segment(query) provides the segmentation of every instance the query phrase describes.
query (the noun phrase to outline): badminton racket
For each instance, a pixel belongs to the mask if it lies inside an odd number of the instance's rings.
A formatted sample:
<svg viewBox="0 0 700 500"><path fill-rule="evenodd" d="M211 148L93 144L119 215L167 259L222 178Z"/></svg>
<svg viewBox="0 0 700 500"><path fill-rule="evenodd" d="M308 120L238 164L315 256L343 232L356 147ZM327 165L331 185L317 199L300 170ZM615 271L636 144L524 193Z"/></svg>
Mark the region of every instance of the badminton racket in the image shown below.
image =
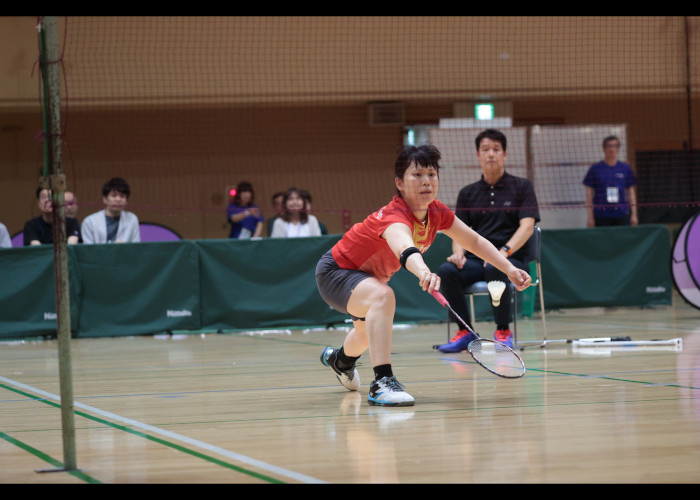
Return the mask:
<svg viewBox="0 0 700 500"><path fill-rule="evenodd" d="M518 354L513 350L504 344L493 340L481 338L459 315L457 315L443 295L437 291L433 291L432 294L435 299L452 313L466 329L476 337L468 346L468 351L475 361L481 366L492 373L504 378L521 378L525 373L526 369L524 363Z"/></svg>

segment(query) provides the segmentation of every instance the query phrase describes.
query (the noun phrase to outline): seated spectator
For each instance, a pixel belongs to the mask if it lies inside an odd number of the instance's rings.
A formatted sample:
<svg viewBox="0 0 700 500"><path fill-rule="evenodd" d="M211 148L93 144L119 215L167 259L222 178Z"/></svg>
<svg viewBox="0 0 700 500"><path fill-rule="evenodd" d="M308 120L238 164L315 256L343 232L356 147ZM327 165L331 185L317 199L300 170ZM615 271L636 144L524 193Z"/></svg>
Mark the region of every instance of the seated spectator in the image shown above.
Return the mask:
<svg viewBox="0 0 700 500"><path fill-rule="evenodd" d="M66 190L64 193L64 213L65 217L77 218L78 205L77 198L73 192Z"/></svg>
<svg viewBox="0 0 700 500"><path fill-rule="evenodd" d="M67 217L77 218L78 205L77 198L73 192L68 190L64 192L64 216ZM79 239L79 243L83 243L82 234Z"/></svg>
<svg viewBox="0 0 700 500"><path fill-rule="evenodd" d="M272 229L274 221L282 214L283 208L284 192L277 192L271 197L272 204L274 211L274 215L268 218L266 225L267 227L267 235L271 236Z"/></svg>
<svg viewBox="0 0 700 500"><path fill-rule="evenodd" d="M11 238L7 229L4 224L0 223L0 249L5 248L11 248L12 246Z"/></svg>
<svg viewBox="0 0 700 500"><path fill-rule="evenodd" d="M102 192L105 209L89 215L84 219L82 227L82 237L85 244L110 243L133 243L140 242L140 229L138 217L134 214L125 210L131 192L128 183L122 178L116 177L109 180L103 187Z"/></svg>
<svg viewBox="0 0 700 500"><path fill-rule="evenodd" d="M252 184L248 182L240 182L236 188L235 194L227 209L227 219L231 226L229 237L239 239L248 239L252 237L261 237L262 235L264 218L262 216L259 209L255 203L255 193Z"/></svg>
<svg viewBox="0 0 700 500"><path fill-rule="evenodd" d="M312 213L312 197L309 192L305 190L301 190L300 193L306 201L307 209L307 213L310 214ZM322 236L323 235L327 235L328 233L326 226L320 221L318 221Z"/></svg>
<svg viewBox="0 0 700 500"><path fill-rule="evenodd" d="M282 215L274 221L271 238L321 236L321 230L318 221L315 216L308 213L306 200L302 196L300 192L297 188L292 187L286 191L284 198Z"/></svg>
<svg viewBox="0 0 700 500"><path fill-rule="evenodd" d="M53 244L53 206L51 198L51 191L38 187L36 194L41 215L26 222L23 231L24 246L47 244ZM67 244L75 244L80 241L81 233L80 225L76 218L69 217L65 217L66 232Z"/></svg>

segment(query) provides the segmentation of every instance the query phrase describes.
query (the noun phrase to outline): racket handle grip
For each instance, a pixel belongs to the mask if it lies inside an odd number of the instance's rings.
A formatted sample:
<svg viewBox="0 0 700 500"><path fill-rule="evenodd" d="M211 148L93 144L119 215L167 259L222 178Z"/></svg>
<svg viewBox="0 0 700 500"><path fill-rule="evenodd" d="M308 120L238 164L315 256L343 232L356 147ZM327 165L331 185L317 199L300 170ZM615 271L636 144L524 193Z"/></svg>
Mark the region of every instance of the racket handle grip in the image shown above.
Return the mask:
<svg viewBox="0 0 700 500"><path fill-rule="evenodd" d="M439 291L436 290L432 292L432 295L442 306L447 307L448 305L449 304L447 300Z"/></svg>

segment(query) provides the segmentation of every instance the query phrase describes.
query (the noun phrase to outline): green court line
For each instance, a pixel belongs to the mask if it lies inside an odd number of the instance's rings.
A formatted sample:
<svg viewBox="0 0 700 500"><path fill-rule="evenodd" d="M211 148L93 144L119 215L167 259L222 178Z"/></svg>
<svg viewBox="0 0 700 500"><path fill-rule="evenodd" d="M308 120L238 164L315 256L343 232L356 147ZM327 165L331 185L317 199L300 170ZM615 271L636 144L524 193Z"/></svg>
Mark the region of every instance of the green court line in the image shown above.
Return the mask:
<svg viewBox="0 0 700 500"><path fill-rule="evenodd" d="M590 378L620 382L633 383L645 385L659 386L697 390L700 389L700 387L690 386L661 382L651 382L604 375L600 375L580 373L565 372L533 367L526 366L526 370L525 379L528 372L538 372L550 375L556 375L586 378ZM465 364L476 364L474 361L464 360L456 358L441 358L454 362Z"/></svg>
<svg viewBox="0 0 700 500"><path fill-rule="evenodd" d="M125 426L114 423L85 413L78 410L74 410L75 414L98 423L117 429L171 448L176 450L218 465L269 483L284 484L284 482L257 472L249 470L185 447ZM61 408L60 404L48 400L0 383L0 387L37 401L42 402L56 408ZM36 450L43 458L48 456ZM19 446L26 450L27 448Z"/></svg>
<svg viewBox="0 0 700 500"><path fill-rule="evenodd" d="M562 372L538 368L533 368L526 366L526 372L537 372L556 375L572 376L586 378L595 378L620 382L625 382L649 385L659 385L678 388L691 389L695 390L700 389L700 387L690 386L684 386L676 384L667 383L649 382L598 375ZM299 344L323 346L328 344L305 341L301 341L285 338L279 338L259 336L260 337L251 337L259 340ZM449 358L450 361L466 364L477 364L473 361L454 358Z"/></svg>
<svg viewBox="0 0 700 500"><path fill-rule="evenodd" d="M52 465L58 469L64 469L64 464L58 460L39 450L11 436L0 431L0 437L10 443L26 451L40 459L45 461ZM79 470L64 470L69 474L88 483L95 484L102 484L100 481L85 473Z"/></svg>
<svg viewBox="0 0 700 500"><path fill-rule="evenodd" d="M575 373L563 372L546 369L532 368L527 368L527 371L534 371L554 375L571 376L585 378L591 378L621 382L633 383L647 385L670 387L676 388L691 389L695 390L700 389L699 387L691 386L686 386L672 383L654 382L620 378L621 377L615 377L602 375L598 375Z"/></svg>

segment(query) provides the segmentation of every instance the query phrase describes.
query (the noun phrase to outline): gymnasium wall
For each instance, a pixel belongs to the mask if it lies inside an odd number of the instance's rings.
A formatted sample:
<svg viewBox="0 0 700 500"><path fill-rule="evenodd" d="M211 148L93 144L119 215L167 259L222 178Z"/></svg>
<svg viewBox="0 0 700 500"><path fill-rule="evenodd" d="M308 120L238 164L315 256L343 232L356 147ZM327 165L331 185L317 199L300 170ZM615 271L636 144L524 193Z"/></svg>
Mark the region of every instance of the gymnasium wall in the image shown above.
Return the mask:
<svg viewBox="0 0 700 500"><path fill-rule="evenodd" d="M371 126L368 111L371 101L401 101L405 108L404 124L428 124L455 115L455 103L472 101L486 94L493 100L504 99L512 103L513 125L611 123L627 123L627 157L633 165L636 150L683 150L700 139L698 128L688 127L697 106L696 80L687 74L685 45L688 41L690 69L697 67L697 18L669 17L616 18L596 17L390 17L362 18L322 17L146 18L141 17L60 18L59 28L65 84L62 97L65 141L63 166L70 188L77 192L80 203L79 219L101 208L100 186L112 175L124 176L132 186L131 208L144 221L165 224L187 239L225 238L228 232L225 216L227 187L245 179L255 184L258 204L270 215L269 196L294 184L314 194L314 213L336 234L385 203L393 193L393 160L403 140L403 126ZM0 219L13 235L38 213L34 193L43 163L42 119L37 66L38 48L35 17L0 17Z"/></svg>

